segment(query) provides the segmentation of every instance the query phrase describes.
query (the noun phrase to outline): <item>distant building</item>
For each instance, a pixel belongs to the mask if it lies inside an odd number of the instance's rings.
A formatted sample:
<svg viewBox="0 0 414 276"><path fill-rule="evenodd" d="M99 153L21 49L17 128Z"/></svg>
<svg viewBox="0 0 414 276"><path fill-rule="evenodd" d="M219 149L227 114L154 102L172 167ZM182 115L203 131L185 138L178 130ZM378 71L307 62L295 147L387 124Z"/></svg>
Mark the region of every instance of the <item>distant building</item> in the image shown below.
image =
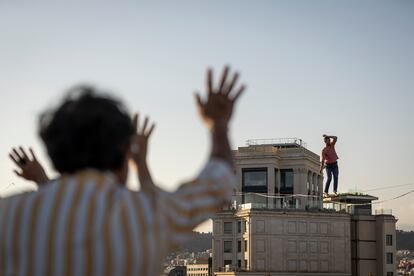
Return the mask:
<svg viewBox="0 0 414 276"><path fill-rule="evenodd" d="M251 140L247 147L240 147L233 153L238 184L233 206L224 209L217 214L213 220L213 270L215 275L248 275L252 276L267 275L335 275L340 276L365 275L372 270L373 275L395 276L395 218L389 214L371 215L371 205L358 205L348 202L351 197L325 203L325 210L322 195L322 177L319 173L320 163L318 155L306 149L306 144L300 139ZM369 265L369 271L365 274L364 266ZM370 252L374 248L375 256Z"/></svg>
<svg viewBox="0 0 414 276"><path fill-rule="evenodd" d="M167 274L169 276L186 276L186 266L176 266L168 269Z"/></svg>
<svg viewBox="0 0 414 276"><path fill-rule="evenodd" d="M187 265L187 276L210 276L210 271L209 260L207 259L203 259L205 260L197 260L195 263Z"/></svg>
<svg viewBox="0 0 414 276"><path fill-rule="evenodd" d="M352 275L369 275L367 274L390 276L396 275L397 262L396 257L396 231L395 227L396 221L390 210L377 210L373 216L371 201L379 199L375 197L366 195L343 194L333 198L326 198L324 205L328 208L332 208L341 211L345 211L351 215L351 238L352 260Z"/></svg>

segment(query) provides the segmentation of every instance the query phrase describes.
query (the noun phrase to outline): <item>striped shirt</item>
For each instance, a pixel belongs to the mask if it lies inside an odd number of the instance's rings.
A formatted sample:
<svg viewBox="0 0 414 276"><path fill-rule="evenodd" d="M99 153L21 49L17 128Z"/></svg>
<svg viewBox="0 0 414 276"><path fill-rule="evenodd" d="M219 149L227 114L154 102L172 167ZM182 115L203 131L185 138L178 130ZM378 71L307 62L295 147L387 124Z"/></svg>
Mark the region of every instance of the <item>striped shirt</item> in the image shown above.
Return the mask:
<svg viewBox="0 0 414 276"><path fill-rule="evenodd" d="M176 192L171 193L158 189L154 200L144 192L134 192L119 184L113 174L87 170L71 175L64 176L41 187L38 191L14 196L0 200L0 276L23 275L89 275L160 275L162 265L167 253L186 240L196 226L211 216L231 199L235 182L232 170L226 163L217 159L211 159L195 180L181 185Z"/></svg>

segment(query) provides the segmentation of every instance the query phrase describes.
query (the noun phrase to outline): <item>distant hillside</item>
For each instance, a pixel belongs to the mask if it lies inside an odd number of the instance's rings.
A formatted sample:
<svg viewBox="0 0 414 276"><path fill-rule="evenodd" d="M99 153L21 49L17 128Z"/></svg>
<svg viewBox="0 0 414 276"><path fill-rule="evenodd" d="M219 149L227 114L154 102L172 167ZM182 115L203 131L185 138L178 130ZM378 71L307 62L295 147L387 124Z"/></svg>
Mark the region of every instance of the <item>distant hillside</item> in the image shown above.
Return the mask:
<svg viewBox="0 0 414 276"><path fill-rule="evenodd" d="M414 231L407 232L399 230L397 230L397 236L396 234L397 244L397 250L414 250Z"/></svg>
<svg viewBox="0 0 414 276"><path fill-rule="evenodd" d="M185 245L181 247L179 251L184 252L202 252L212 248L212 233L205 233L193 232L191 238Z"/></svg>

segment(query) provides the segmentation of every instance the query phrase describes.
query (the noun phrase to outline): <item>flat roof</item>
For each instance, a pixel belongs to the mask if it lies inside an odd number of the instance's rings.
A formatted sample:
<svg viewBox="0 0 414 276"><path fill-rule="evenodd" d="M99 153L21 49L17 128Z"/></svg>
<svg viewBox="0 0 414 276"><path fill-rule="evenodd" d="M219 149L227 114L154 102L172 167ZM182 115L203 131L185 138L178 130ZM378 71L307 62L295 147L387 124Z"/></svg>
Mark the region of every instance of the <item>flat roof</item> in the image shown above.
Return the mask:
<svg viewBox="0 0 414 276"><path fill-rule="evenodd" d="M379 198L371 195L355 194L339 194L336 196L332 195L332 196L325 197L322 202L335 202L354 203L369 203L378 199Z"/></svg>

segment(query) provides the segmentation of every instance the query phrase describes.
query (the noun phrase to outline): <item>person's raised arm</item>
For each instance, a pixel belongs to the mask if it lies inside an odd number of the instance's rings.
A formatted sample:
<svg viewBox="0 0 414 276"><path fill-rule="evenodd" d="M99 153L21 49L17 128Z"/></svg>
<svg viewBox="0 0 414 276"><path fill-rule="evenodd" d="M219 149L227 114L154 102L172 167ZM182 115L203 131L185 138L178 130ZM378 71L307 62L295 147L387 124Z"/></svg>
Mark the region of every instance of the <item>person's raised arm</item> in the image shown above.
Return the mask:
<svg viewBox="0 0 414 276"><path fill-rule="evenodd" d="M336 143L338 138L337 136L329 135L324 134L323 137L326 138L334 140L332 142L333 145L337 144Z"/></svg>
<svg viewBox="0 0 414 276"><path fill-rule="evenodd" d="M149 120L147 116L145 119L142 128L140 128L139 123L139 115L135 114L133 118L134 134L131 144L131 156L137 167L138 173L138 179L141 185L141 189L146 192L151 196L155 196L154 192L157 188L153 181L148 167L147 160L148 142L151 135L155 127L155 124L148 125Z"/></svg>
<svg viewBox="0 0 414 276"><path fill-rule="evenodd" d="M195 94L198 109L202 119L210 130L211 132L211 158L217 158L223 160L232 167L233 163L231 153L230 143L228 137L228 127L232 116L235 103L244 90L244 85L237 89L235 89L235 85L238 79L239 75L236 71L231 78L229 75L229 67L225 67L219 84L217 87L213 87L213 76L211 68L207 72L207 82L206 86L207 94L205 99L202 99L199 93Z"/></svg>
<svg viewBox="0 0 414 276"><path fill-rule="evenodd" d="M50 180L46 173L43 167L38 160L32 149L30 147L29 150L31 155L31 159L22 147L17 148L13 148L9 155L10 159L17 165L20 170L21 171L15 170L14 171L16 175L30 181L32 181L39 185L45 184Z"/></svg>

